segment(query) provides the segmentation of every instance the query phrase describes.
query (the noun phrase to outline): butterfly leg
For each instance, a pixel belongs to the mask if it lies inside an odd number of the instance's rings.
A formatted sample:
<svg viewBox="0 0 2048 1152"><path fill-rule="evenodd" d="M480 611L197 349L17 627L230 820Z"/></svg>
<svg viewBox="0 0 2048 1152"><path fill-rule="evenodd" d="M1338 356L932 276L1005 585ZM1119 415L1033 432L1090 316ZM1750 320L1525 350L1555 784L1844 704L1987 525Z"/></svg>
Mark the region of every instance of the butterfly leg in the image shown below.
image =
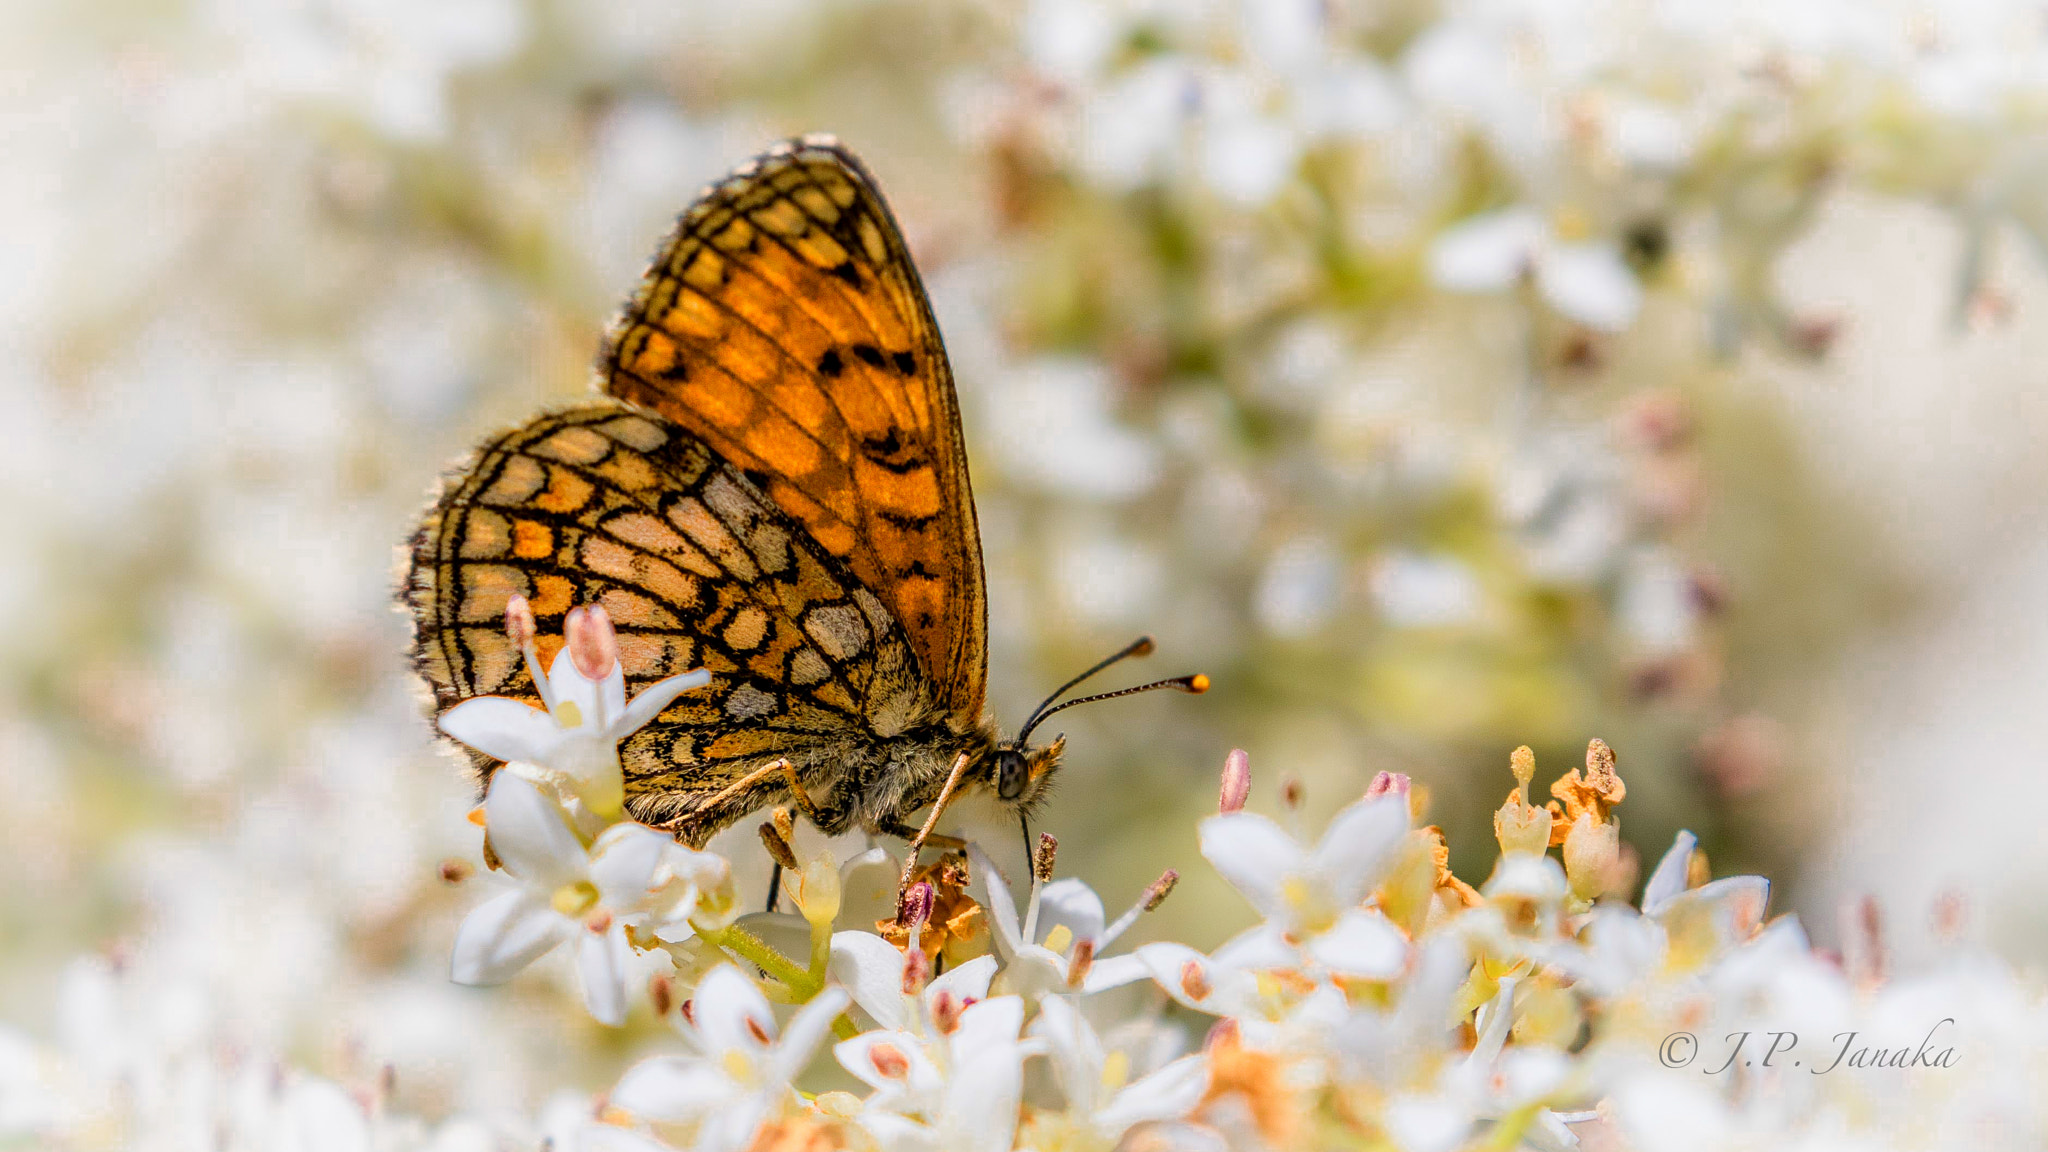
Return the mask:
<svg viewBox="0 0 2048 1152"><path fill-rule="evenodd" d="M963 752L956 758L937 798L934 802L925 822L912 839L899 885L898 905L900 910L923 847L931 838L933 829L953 795L969 762L968 754Z"/></svg>
<svg viewBox="0 0 2048 1152"><path fill-rule="evenodd" d="M897 837L907 841L916 841L921 830L898 820L885 820L878 823L875 830L881 833ZM949 835L933 833L924 837L925 845L941 848L950 851L964 851L967 845L967 840Z"/></svg>
<svg viewBox="0 0 2048 1152"><path fill-rule="evenodd" d="M778 761L787 786L800 810L813 825L821 830L826 830L836 826L832 816L819 810L802 784L793 765L785 758Z"/></svg>

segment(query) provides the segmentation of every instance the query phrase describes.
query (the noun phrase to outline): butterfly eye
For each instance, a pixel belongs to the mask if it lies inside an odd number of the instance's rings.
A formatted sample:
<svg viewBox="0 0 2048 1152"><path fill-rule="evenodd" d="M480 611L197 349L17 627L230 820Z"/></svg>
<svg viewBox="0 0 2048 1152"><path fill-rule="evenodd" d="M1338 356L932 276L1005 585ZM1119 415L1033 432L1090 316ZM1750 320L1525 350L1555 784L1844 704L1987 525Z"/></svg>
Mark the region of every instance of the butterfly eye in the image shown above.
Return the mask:
<svg viewBox="0 0 2048 1152"><path fill-rule="evenodd" d="M999 797L1004 800L1015 800L1024 792L1029 773L1024 757L1020 752L1013 750L1003 750L998 755L998 766L997 789Z"/></svg>

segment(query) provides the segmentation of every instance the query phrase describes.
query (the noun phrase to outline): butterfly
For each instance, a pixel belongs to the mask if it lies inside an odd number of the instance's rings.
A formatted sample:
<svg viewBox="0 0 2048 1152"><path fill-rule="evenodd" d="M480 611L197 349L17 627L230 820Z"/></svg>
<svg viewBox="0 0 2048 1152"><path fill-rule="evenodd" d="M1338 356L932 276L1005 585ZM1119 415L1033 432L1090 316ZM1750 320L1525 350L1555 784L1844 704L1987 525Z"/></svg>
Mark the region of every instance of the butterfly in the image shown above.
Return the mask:
<svg viewBox="0 0 2048 1152"><path fill-rule="evenodd" d="M405 598L415 624L413 656L440 713L475 695L537 697L526 663L500 626L512 596L525 597L545 636L577 605L601 605L614 623L629 691L702 665L712 682L679 698L620 745L629 813L696 846L749 811L792 802L827 834L858 828L910 837L909 817L960 792L983 788L1024 819L1047 792L1065 743L1030 744L1033 727L1070 705L1164 686L1203 691L1199 675L1058 702L1087 676L1152 647L1143 639L1062 686L1007 740L988 716L985 579L957 398L933 312L894 218L865 167L830 136L789 140L733 171L686 211L604 339L596 383L606 399L545 413L491 439L449 476L413 538Z"/></svg>

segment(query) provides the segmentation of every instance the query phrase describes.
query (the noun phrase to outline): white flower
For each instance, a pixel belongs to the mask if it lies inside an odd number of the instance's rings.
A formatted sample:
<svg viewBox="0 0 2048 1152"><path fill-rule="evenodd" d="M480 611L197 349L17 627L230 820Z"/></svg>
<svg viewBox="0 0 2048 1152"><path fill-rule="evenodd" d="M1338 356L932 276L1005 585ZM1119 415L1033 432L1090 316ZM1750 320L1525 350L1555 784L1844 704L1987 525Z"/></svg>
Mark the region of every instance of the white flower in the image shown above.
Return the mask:
<svg viewBox="0 0 2048 1152"><path fill-rule="evenodd" d="M1354 803L1337 814L1314 849L1307 850L1269 818L1248 812L1221 814L1202 821L1199 846L1204 856L1265 916L1266 951L1278 944L1301 947L1313 960L1336 973L1382 979L1400 972L1408 952L1405 937L1381 912L1359 906L1397 851L1410 826L1407 796L1393 795Z"/></svg>
<svg viewBox="0 0 2048 1152"><path fill-rule="evenodd" d="M887 1149L917 1152L1008 1152L1013 1147L1022 1093L1024 1057L1032 1050L1019 1040L1025 1006L1018 996L1001 996L973 1003L939 1021L945 1034L933 1040L905 1031L873 1031L835 1045L834 1054L844 1068L876 1090L854 1119Z"/></svg>
<svg viewBox="0 0 2048 1152"><path fill-rule="evenodd" d="M999 871L977 845L968 845L975 875L984 882L988 898L984 906L1004 960L998 981L1003 991L1033 996L1048 991L1096 992L1145 978L1146 968L1133 956L1099 959L1102 953L1130 927L1171 881L1163 877L1113 923L1107 923L1101 899L1083 882L1072 878L1041 885L1035 877L1022 919Z"/></svg>
<svg viewBox="0 0 2048 1152"><path fill-rule="evenodd" d="M846 987L855 1003L886 1030L923 1030L928 1035L937 1035L935 1020L988 998L990 982L997 968L995 957L985 955L963 963L932 980L918 993L906 993L903 986L908 953L868 931L841 931L832 937L830 967L832 977Z"/></svg>
<svg viewBox="0 0 2048 1152"><path fill-rule="evenodd" d="M1045 1042L1066 1100L1066 1121L1094 1139L1052 1142L1035 1129L1033 1145L1043 1152L1066 1147L1114 1148L1129 1130L1141 1124L1182 1119L1201 1102L1210 1082L1207 1059L1200 1055L1183 1056L1132 1082L1124 1083L1129 1064L1123 1053L1108 1054L1095 1031L1067 999L1051 994L1040 1000L1040 1009L1029 1034Z"/></svg>
<svg viewBox="0 0 2048 1152"><path fill-rule="evenodd" d="M508 630L519 641L544 709L505 697L477 697L458 704L440 717L439 726L446 734L498 760L534 766L528 771L576 799L602 821L619 819L624 795L617 743L651 721L683 692L709 683L710 673L701 668L654 683L628 702L611 623L602 608L573 609L564 622L568 640L544 675L531 639L532 617L522 597L514 597L507 610Z"/></svg>
<svg viewBox="0 0 2048 1152"><path fill-rule="evenodd" d="M610 1096L611 1103L642 1120L695 1127L694 1148L699 1152L731 1152L748 1146L759 1126L793 1097L792 1083L850 999L842 988L826 988L797 1011L778 1040L772 1010L754 983L730 965L720 965L705 975L692 996L687 1020L679 1026L692 1051L687 1055L653 1057L628 1069Z"/></svg>
<svg viewBox="0 0 2048 1152"><path fill-rule="evenodd" d="M1195 1010L1237 1021L1246 1045L1280 1051L1314 1052L1325 1046L1346 1017L1346 994L1327 979L1317 979L1289 966L1299 961L1299 953L1263 929L1253 929L1206 956L1185 944L1161 941L1143 945L1133 953L1156 983L1178 1002Z"/></svg>
<svg viewBox="0 0 2048 1152"><path fill-rule="evenodd" d="M1620 331L1633 321L1642 303L1643 289L1614 244L1594 241L1570 242L1558 236L1547 221L1532 208L1518 207L1475 216L1443 232L1430 252L1430 274L1439 287L1462 292L1496 292L1510 289L1523 275L1532 275L1544 300L1563 315L1604 331Z"/></svg>
<svg viewBox="0 0 2048 1152"><path fill-rule="evenodd" d="M504 981L564 941L575 940L576 961L586 1005L595 1018L614 1025L623 1022L626 1006L624 980L628 954L627 926L686 916L697 905L704 880L714 879L723 862L685 849L657 830L631 822L612 825L587 846L571 826L569 814L519 774L504 770L494 774L485 805L490 843L516 887L486 901L467 916L458 932L451 963L451 977L463 984L488 984Z"/></svg>

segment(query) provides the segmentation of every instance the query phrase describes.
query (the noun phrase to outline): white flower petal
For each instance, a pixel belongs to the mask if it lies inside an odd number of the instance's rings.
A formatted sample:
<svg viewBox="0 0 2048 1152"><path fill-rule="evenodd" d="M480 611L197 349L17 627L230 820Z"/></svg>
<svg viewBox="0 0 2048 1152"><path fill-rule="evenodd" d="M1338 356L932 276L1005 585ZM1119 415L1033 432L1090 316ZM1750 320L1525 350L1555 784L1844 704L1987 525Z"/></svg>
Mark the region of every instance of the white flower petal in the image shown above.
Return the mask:
<svg viewBox="0 0 2048 1152"><path fill-rule="evenodd" d="M772 1083L787 1084L796 1077L830 1029L835 1018L849 1006L851 999L844 988L827 987L802 1006L791 1018L770 1058L768 1074Z"/></svg>
<svg viewBox="0 0 2048 1152"><path fill-rule="evenodd" d="M544 762L551 757L563 734L547 712L520 701L502 697L482 696L463 701L442 715L437 722L442 732L470 747L502 761Z"/></svg>
<svg viewBox="0 0 2048 1152"><path fill-rule="evenodd" d="M935 978L927 985L924 996L928 1011L940 990L946 991L962 1003L985 1000L989 997L991 981L997 971L997 962L994 956L984 955L964 963Z"/></svg>
<svg viewBox="0 0 2048 1152"><path fill-rule="evenodd" d="M733 1080L712 1062L679 1057L664 1056L644 1060L628 1070L610 1093L609 1102L639 1117L663 1122L688 1122L715 1110L732 1100L738 1089Z"/></svg>
<svg viewBox="0 0 2048 1152"><path fill-rule="evenodd" d="M1206 1057L1191 1055L1176 1060L1118 1091L1107 1106L1094 1114L1093 1122L1098 1132L1112 1142L1136 1124L1183 1118L1200 1103L1208 1088L1209 1070Z"/></svg>
<svg viewBox="0 0 2048 1152"><path fill-rule="evenodd" d="M1239 934L1216 949L1210 958L1217 963L1253 971L1296 967L1300 960L1298 945L1288 942L1283 925L1268 922L1260 924Z"/></svg>
<svg viewBox="0 0 2048 1152"><path fill-rule="evenodd" d="M1020 1047L1013 1042L971 1050L953 1064L947 1086L943 1125L949 1152L1012 1152L1022 1092L1022 1057Z"/></svg>
<svg viewBox="0 0 2048 1152"><path fill-rule="evenodd" d="M754 1092L737 1097L708 1116L698 1130L693 1152L739 1152L752 1147L763 1122L788 1089L784 1087L774 1093Z"/></svg>
<svg viewBox="0 0 2048 1152"><path fill-rule="evenodd" d="M739 1051L756 1057L765 1052L775 1033L774 1017L770 1006L755 984L731 964L721 964L710 971L699 983L691 998L692 1014L696 1029L708 1047L717 1051Z"/></svg>
<svg viewBox="0 0 2048 1152"><path fill-rule="evenodd" d="M576 837L561 807L518 773L502 769L493 774L485 802L486 822L491 846L512 876L535 886L551 887L582 878L588 860L583 845Z"/></svg>
<svg viewBox="0 0 2048 1152"><path fill-rule="evenodd" d="M626 822L611 826L591 846L588 868L590 879L599 889L607 906L620 913L633 912L658 884L670 851L679 848L671 836L637 823Z"/></svg>
<svg viewBox="0 0 2048 1152"><path fill-rule="evenodd" d="M1170 942L1157 942L1141 946L1135 953L1146 965L1156 982L1178 1003L1214 1015L1238 1015L1251 1013L1256 999L1256 978L1247 972L1218 963L1187 946Z"/></svg>
<svg viewBox="0 0 2048 1152"><path fill-rule="evenodd" d="M943 1076L924 1051L924 1043L911 1033L898 1030L867 1032L833 1046L833 1055L847 1071L870 1086L891 1096L906 1096L914 1100L923 1099L943 1086ZM876 1059L877 1047L902 1058L903 1064L900 1074L891 1075L885 1069L892 1061Z"/></svg>
<svg viewBox="0 0 2048 1152"><path fill-rule="evenodd" d="M856 1115L855 1120L887 1152L940 1152L942 1145L942 1133L931 1127L908 1118L883 1111L866 1110Z"/></svg>
<svg viewBox="0 0 2048 1152"><path fill-rule="evenodd" d="M577 1152L673 1152L668 1146L644 1134L615 1125L596 1122L589 1122L576 1129L571 1147Z"/></svg>
<svg viewBox="0 0 2048 1152"><path fill-rule="evenodd" d="M1453 291L1486 292L1505 290L1532 267L1549 231L1538 214L1529 208L1512 208L1470 218L1440 234L1429 255L1430 274L1436 285Z"/></svg>
<svg viewBox="0 0 2048 1152"><path fill-rule="evenodd" d="M682 693L709 684L712 674L701 668L662 680L644 689L625 706L618 720L611 725L610 730L619 740L647 725Z"/></svg>
<svg viewBox="0 0 2048 1152"><path fill-rule="evenodd" d="M999 871L977 844L969 843L968 848L974 878L984 887L987 898L984 902L984 907L995 934L1005 953L1013 955L1022 945L1020 920L1010 892Z"/></svg>
<svg viewBox="0 0 2048 1152"><path fill-rule="evenodd" d="M1407 796L1395 794L1353 803L1338 813L1331 821L1315 851L1312 864L1315 875L1327 886L1333 903L1341 908L1357 905L1395 855L1411 824Z"/></svg>
<svg viewBox="0 0 2048 1152"><path fill-rule="evenodd" d="M1095 961L1088 970L1082 985L1083 992L1091 994L1110 989L1148 978L1151 972L1135 954L1126 954Z"/></svg>
<svg viewBox="0 0 2048 1152"><path fill-rule="evenodd" d="M1260 911L1270 917L1283 917L1287 911L1281 888L1287 877L1305 870L1306 858L1300 846L1271 819L1247 811L1208 817L1200 825L1199 848L1205 858Z"/></svg>
<svg viewBox="0 0 2048 1152"><path fill-rule="evenodd" d="M1041 997L1039 1014L1032 1022L1030 1034L1048 1044L1061 1087L1071 1110L1082 1115L1094 1114L1101 1105L1105 1087L1102 1077L1106 1056L1098 1036L1067 998L1057 995Z"/></svg>
<svg viewBox="0 0 2048 1152"><path fill-rule="evenodd" d="M1389 979L1399 975L1405 967L1408 947L1406 938L1385 916L1376 911L1354 909L1343 914L1331 929L1312 938L1306 947L1317 962L1334 972L1370 979Z"/></svg>
<svg viewBox="0 0 2048 1152"><path fill-rule="evenodd" d="M1615 332L1627 328L1639 311L1644 297L1641 284L1616 248L1603 242L1555 246L1545 254L1538 266L1538 286L1545 300L1561 314L1598 329Z"/></svg>
<svg viewBox="0 0 2048 1152"><path fill-rule="evenodd" d="M841 931L832 936L829 969L831 977L850 992L853 1000L884 1029L901 1029L909 1023L908 1001L902 990L905 954L880 937L866 931Z"/></svg>
<svg viewBox="0 0 2048 1152"><path fill-rule="evenodd" d="M1697 845L1697 838L1689 830L1681 830L1675 837L1673 845L1663 856L1645 884L1640 901L1641 911L1647 915L1656 915L1666 902L1684 891L1692 853Z"/></svg>
<svg viewBox="0 0 2048 1152"><path fill-rule="evenodd" d="M576 948L577 966L585 1005L592 1017L603 1023L617 1027L624 1023L627 1009L625 979L630 950L624 938L623 926L615 923L605 932L579 931Z"/></svg>
<svg viewBox="0 0 2048 1152"><path fill-rule="evenodd" d="M576 929L573 922L553 911L544 898L522 889L496 895L471 911L459 927L451 956L451 979L460 984L483 985L499 983L516 974Z"/></svg>
<svg viewBox="0 0 2048 1152"><path fill-rule="evenodd" d="M948 1039L951 1051L958 1055L1016 1045L1024 1019L1024 1000L1017 996L999 996L969 1005L961 1014L957 1028Z"/></svg>
<svg viewBox="0 0 2048 1152"><path fill-rule="evenodd" d="M1055 925L1066 925L1074 939L1098 940L1106 927L1106 915L1100 898L1088 885L1078 879L1068 878L1049 883L1041 890L1037 937L1042 942Z"/></svg>
<svg viewBox="0 0 2048 1152"><path fill-rule="evenodd" d="M558 725L573 733L589 734L602 731L600 717L605 701L604 685L586 678L576 667L566 644L557 654L547 674L554 701L551 711Z"/></svg>

